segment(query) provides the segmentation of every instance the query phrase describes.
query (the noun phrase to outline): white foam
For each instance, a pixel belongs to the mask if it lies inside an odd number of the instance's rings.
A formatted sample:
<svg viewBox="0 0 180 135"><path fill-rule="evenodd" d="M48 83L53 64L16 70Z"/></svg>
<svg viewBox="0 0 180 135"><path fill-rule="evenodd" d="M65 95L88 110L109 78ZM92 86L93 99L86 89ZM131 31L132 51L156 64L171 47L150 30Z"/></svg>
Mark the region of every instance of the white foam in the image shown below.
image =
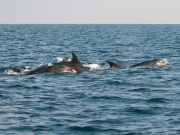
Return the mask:
<svg viewBox="0 0 180 135"><path fill-rule="evenodd" d="M53 66L53 64L51 63L49 63L48 66Z"/></svg>
<svg viewBox="0 0 180 135"><path fill-rule="evenodd" d="M162 59L164 62L168 64L170 62L166 59Z"/></svg>
<svg viewBox="0 0 180 135"><path fill-rule="evenodd" d="M58 62L62 62L64 58L60 57L58 57L56 58Z"/></svg>
<svg viewBox="0 0 180 135"><path fill-rule="evenodd" d="M27 66L26 65L24 71L27 72L31 70L35 69L35 67Z"/></svg>
<svg viewBox="0 0 180 135"><path fill-rule="evenodd" d="M23 75L27 72L31 71L32 70L36 68L34 67L28 66L24 66L24 68L19 68L20 72L13 71L13 69L8 69L4 71L4 74L13 75Z"/></svg>
<svg viewBox="0 0 180 135"><path fill-rule="evenodd" d="M89 68L90 71L98 70L102 70L103 69L100 65L96 64L83 64L84 67Z"/></svg>
<svg viewBox="0 0 180 135"><path fill-rule="evenodd" d="M4 71L4 74L13 75L21 75L25 73L24 69L23 71L22 69L20 73L16 72L11 69L8 69Z"/></svg>
<svg viewBox="0 0 180 135"><path fill-rule="evenodd" d="M13 71L14 70L8 69L4 71L4 74L13 75L13 74L16 75L21 74Z"/></svg>

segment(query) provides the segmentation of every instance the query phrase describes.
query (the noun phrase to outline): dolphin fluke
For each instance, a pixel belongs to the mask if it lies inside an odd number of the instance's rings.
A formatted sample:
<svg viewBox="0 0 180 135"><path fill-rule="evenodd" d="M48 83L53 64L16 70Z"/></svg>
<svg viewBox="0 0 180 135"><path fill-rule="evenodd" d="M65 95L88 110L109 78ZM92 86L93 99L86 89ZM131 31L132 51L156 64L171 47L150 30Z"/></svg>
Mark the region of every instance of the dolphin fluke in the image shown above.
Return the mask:
<svg viewBox="0 0 180 135"><path fill-rule="evenodd" d="M125 67L121 65L114 62L110 60L105 61L110 65L111 68L123 68Z"/></svg>

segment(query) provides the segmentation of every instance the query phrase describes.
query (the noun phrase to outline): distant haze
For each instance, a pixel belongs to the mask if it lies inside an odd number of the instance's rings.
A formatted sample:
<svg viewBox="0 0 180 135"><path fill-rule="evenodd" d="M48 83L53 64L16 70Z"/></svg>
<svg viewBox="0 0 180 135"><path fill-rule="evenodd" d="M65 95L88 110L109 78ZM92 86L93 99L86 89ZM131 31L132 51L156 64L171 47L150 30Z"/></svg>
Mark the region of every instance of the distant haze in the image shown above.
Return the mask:
<svg viewBox="0 0 180 135"><path fill-rule="evenodd" d="M180 0L0 0L0 24L180 24Z"/></svg>

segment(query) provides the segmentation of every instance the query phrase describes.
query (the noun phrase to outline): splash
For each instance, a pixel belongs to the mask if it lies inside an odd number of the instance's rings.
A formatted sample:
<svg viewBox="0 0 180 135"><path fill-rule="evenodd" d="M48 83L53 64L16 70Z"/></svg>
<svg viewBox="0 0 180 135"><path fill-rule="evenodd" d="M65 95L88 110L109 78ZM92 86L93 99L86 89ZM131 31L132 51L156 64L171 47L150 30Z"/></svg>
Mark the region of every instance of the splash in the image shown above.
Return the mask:
<svg viewBox="0 0 180 135"><path fill-rule="evenodd" d="M84 64L82 65L90 71L101 70L103 69L100 65L96 64Z"/></svg>
<svg viewBox="0 0 180 135"><path fill-rule="evenodd" d="M167 65L169 63L167 59L161 59L163 60L159 60L156 64L156 66L161 67Z"/></svg>
<svg viewBox="0 0 180 135"><path fill-rule="evenodd" d="M169 61L166 59L162 59L162 61L163 61L168 64L169 64Z"/></svg>
<svg viewBox="0 0 180 135"><path fill-rule="evenodd" d="M49 63L48 66L53 66L53 64L51 63Z"/></svg>
<svg viewBox="0 0 180 135"><path fill-rule="evenodd" d="M13 75L23 75L32 70L36 68L34 67L28 66L24 66L24 68L11 68L4 71L4 74Z"/></svg>
<svg viewBox="0 0 180 135"><path fill-rule="evenodd" d="M64 59L65 58L59 57L56 58L58 62L62 62Z"/></svg>
<svg viewBox="0 0 180 135"><path fill-rule="evenodd" d="M13 75L20 75L20 71L19 73L14 71L13 69L8 69L4 71L4 74Z"/></svg>

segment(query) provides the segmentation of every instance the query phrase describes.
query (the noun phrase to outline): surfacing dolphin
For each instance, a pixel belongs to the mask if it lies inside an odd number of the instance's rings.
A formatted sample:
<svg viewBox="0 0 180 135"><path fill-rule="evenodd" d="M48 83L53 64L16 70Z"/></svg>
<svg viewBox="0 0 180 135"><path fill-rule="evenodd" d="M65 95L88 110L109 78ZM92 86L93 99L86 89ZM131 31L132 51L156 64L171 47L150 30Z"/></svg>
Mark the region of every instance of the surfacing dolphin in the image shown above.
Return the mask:
<svg viewBox="0 0 180 135"><path fill-rule="evenodd" d="M164 59L163 60L157 59L153 59L155 60L151 60L140 63L133 65L129 66L132 68L134 67L145 66L153 66L162 67L168 64L168 61Z"/></svg>
<svg viewBox="0 0 180 135"><path fill-rule="evenodd" d="M129 68L137 67L142 66L155 66L160 67L164 66L168 64L168 61L164 59L163 60L157 59L153 59L155 60L151 60L143 62L133 65L129 66ZM110 66L112 68L125 68L125 67L112 61L108 60L107 62Z"/></svg>
<svg viewBox="0 0 180 135"><path fill-rule="evenodd" d="M25 75L39 74L48 73L66 72L77 73L79 73L87 71L88 70L84 68L79 59L76 55L76 54L72 52L72 59L70 58L68 58L64 60L61 62L49 64L41 66L33 70L26 72L22 73ZM21 69L13 68L14 69L10 69L16 72L21 74L22 70Z"/></svg>
<svg viewBox="0 0 180 135"><path fill-rule="evenodd" d="M125 68L125 67L120 64L118 64L110 60L105 61L110 65L111 68L122 68L120 69Z"/></svg>

